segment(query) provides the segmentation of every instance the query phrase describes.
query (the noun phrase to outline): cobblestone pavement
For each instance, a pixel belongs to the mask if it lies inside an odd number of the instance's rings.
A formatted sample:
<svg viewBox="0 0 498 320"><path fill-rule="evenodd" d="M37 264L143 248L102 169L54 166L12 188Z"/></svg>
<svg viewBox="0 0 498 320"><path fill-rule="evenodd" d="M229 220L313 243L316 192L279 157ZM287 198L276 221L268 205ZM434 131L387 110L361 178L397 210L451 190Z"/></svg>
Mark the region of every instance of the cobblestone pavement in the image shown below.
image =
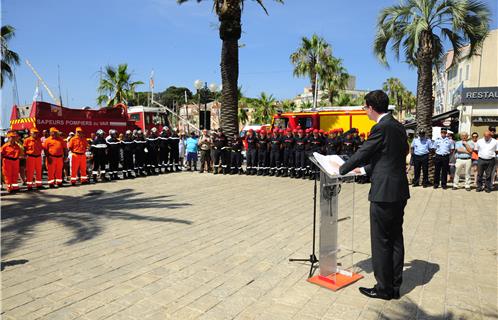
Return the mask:
<svg viewBox="0 0 498 320"><path fill-rule="evenodd" d="M366 278L336 293L306 282L309 264L287 261L291 257L308 257L311 249L313 182L272 177L204 175L193 173L182 173L101 184L5 196L2 200L2 319L260 319L276 320L281 319L497 319L497 199L498 191L490 194L473 192L414 188L406 210L404 227L406 254L402 299L395 301L369 300L358 293L357 287L375 284L370 262L367 185L345 184L341 193L341 216L351 215L354 207L354 249L359 252L352 257L342 250L341 261L345 267L355 262L355 269ZM340 222L340 241L346 248L351 242L350 232L353 220Z"/></svg>

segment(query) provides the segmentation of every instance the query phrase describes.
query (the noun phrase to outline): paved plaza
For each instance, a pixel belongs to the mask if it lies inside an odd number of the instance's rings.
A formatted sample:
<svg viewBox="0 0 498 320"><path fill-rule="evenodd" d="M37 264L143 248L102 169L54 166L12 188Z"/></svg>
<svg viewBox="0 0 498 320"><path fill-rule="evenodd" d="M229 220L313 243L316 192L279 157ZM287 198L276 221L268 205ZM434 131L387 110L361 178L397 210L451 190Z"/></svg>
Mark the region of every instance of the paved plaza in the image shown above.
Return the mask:
<svg viewBox="0 0 498 320"><path fill-rule="evenodd" d="M498 192L484 193L413 188L406 210L404 228L406 255L401 300L371 300L358 293L358 286L370 287L375 283L371 267L367 194L370 185L345 184L340 195L340 215L345 218L355 212L354 218L340 222L340 241L346 250L351 243L351 229L354 220L354 255L343 249L339 255L345 269L352 263L365 278L338 292L333 292L307 282L309 263L289 262L289 258L307 258L311 251L313 181L273 177L205 175L194 173L182 173L31 193L9 195L2 198L2 319L89 319L240 319L283 319L333 320L340 319L497 319L497 222Z"/></svg>

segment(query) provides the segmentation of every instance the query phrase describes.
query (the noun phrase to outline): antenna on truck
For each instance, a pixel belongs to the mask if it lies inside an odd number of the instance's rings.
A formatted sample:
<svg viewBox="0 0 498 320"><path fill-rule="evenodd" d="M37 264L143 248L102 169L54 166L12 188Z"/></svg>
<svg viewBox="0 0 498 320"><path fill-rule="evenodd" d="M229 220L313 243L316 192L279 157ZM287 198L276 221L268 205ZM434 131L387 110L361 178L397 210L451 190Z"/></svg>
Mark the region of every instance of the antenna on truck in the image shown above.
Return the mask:
<svg viewBox="0 0 498 320"><path fill-rule="evenodd" d="M62 104L60 100L55 96L46 83L36 70L26 58L25 62L32 71L34 74L42 84L47 91L49 95L53 100L54 102L60 106L62 106Z"/></svg>

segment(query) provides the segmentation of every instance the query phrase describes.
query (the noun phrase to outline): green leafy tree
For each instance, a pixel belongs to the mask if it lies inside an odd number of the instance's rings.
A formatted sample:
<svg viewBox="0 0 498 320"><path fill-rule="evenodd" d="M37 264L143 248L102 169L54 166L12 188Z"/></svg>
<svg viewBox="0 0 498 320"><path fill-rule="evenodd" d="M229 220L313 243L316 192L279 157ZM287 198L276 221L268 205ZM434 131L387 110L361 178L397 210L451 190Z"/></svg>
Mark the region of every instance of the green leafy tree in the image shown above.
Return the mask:
<svg viewBox="0 0 498 320"><path fill-rule="evenodd" d="M403 110L403 100L406 90L405 86L402 84L401 80L397 78L391 77L386 80L383 84L383 89L388 95L391 102L396 104L396 110L398 113L398 119L400 119L400 116Z"/></svg>
<svg viewBox="0 0 498 320"><path fill-rule="evenodd" d="M350 106L355 105L357 101L349 94L348 94L344 92L340 92L336 98L335 101L335 105L338 106Z"/></svg>
<svg viewBox="0 0 498 320"><path fill-rule="evenodd" d="M324 71L328 62L331 58L331 47L323 38L313 34L311 38L304 37L302 38L300 47L290 55L291 62L294 66L293 75L299 77L309 77L310 79L311 89L314 96L315 91L317 75L324 74Z"/></svg>
<svg viewBox="0 0 498 320"><path fill-rule="evenodd" d="M326 89L328 94L328 99L330 104L334 104L334 99L339 92L347 88L350 77L346 70L342 64L342 60L331 56L326 62L324 67L320 75L320 81L324 89Z"/></svg>
<svg viewBox="0 0 498 320"><path fill-rule="evenodd" d="M241 18L245 2L244 0L213 0L213 7L219 21L219 36L222 41L221 64L222 89L221 98L221 124L228 136L239 133L238 109L238 97L239 53L238 54L239 46L238 40L240 39L242 32ZM264 10L268 14L262 0L255 0ZM176 0L180 4L189 0ZM273 0L282 4L284 0ZM200 3L203 0L195 0Z"/></svg>
<svg viewBox="0 0 498 320"><path fill-rule="evenodd" d="M14 73L14 66L20 63L19 55L15 52L9 49L8 43L15 35L15 28L9 25L5 25L1 27L1 63L0 84L0 88L2 88L6 77L10 80L12 80Z"/></svg>
<svg viewBox="0 0 498 320"><path fill-rule="evenodd" d="M121 64L116 68L110 65L105 67L105 71L101 73L102 78L97 90L100 95L97 99L97 104L105 103L109 107L121 103L127 104L129 99L132 99L136 86L144 83L140 81L131 81L131 75L127 71L127 64Z"/></svg>
<svg viewBox="0 0 498 320"><path fill-rule="evenodd" d="M165 90L154 95L155 100L163 105L170 107L175 107L183 105L185 102L185 92L187 96L187 101L191 101L193 103L199 103L197 97L193 95L191 91L187 87L182 87L170 86Z"/></svg>
<svg viewBox="0 0 498 320"><path fill-rule="evenodd" d="M447 39L455 53L453 59L469 58L479 53L485 38L489 32L490 12L487 5L479 1L471 0L403 0L400 4L387 7L381 11L378 20L376 37L374 41L374 51L381 62L387 66L386 53L389 43L398 61L401 51L407 63L418 69L416 121L418 129L424 129L428 134L432 132L433 97L432 78L433 67L437 65L444 53L444 41ZM470 46L467 57L462 57L462 46L468 42Z"/></svg>
<svg viewBox="0 0 498 320"><path fill-rule="evenodd" d="M277 108L275 99L272 95L268 95L263 91L256 100L252 101L251 105L253 109L253 119L254 123L263 124L270 123L273 116L276 112Z"/></svg>

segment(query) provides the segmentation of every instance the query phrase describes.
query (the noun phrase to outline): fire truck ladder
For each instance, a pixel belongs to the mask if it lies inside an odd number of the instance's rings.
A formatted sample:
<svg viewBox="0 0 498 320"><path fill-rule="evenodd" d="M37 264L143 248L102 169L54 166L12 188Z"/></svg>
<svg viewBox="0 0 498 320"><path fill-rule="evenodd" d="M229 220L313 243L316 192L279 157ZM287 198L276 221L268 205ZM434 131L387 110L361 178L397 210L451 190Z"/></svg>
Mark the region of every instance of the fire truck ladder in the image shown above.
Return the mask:
<svg viewBox="0 0 498 320"><path fill-rule="evenodd" d="M34 74L42 84L47 91L50 97L52 98L54 102L60 106L62 105L61 101L55 97L55 96L50 89L46 83L43 79L27 59L26 58L25 62L32 71Z"/></svg>
<svg viewBox="0 0 498 320"><path fill-rule="evenodd" d="M178 115L171 109L153 100L152 99L152 103L154 103L170 112L173 115L181 120L186 122L187 123L196 130L197 130L200 134L201 130L185 118L179 115Z"/></svg>

